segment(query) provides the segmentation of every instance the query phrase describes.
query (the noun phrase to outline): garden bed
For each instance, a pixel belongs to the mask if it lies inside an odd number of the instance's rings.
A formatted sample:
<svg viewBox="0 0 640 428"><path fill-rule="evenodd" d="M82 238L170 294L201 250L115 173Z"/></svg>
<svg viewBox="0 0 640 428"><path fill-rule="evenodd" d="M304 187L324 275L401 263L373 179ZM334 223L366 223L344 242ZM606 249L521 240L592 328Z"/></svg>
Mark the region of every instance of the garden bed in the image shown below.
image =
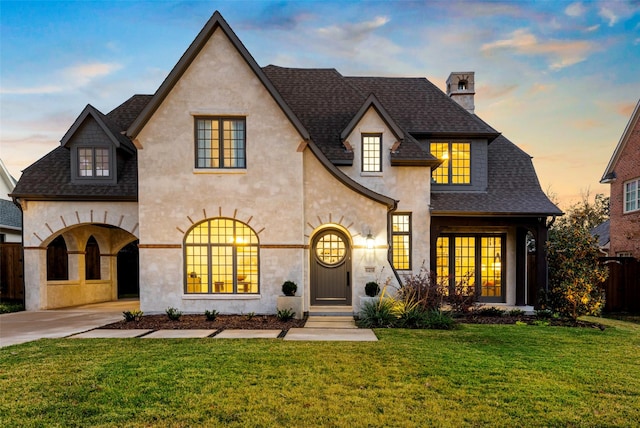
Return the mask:
<svg viewBox="0 0 640 428"><path fill-rule="evenodd" d="M179 320L170 320L166 314L161 315L143 315L139 321L128 321L123 320L103 326L102 329L150 329L154 330L189 329L216 329L220 330L229 329L273 329L286 330L297 327L303 327L306 319L299 320L293 319L286 321L281 321L274 315L218 315L214 321L209 321L204 315L188 314L182 315Z"/></svg>

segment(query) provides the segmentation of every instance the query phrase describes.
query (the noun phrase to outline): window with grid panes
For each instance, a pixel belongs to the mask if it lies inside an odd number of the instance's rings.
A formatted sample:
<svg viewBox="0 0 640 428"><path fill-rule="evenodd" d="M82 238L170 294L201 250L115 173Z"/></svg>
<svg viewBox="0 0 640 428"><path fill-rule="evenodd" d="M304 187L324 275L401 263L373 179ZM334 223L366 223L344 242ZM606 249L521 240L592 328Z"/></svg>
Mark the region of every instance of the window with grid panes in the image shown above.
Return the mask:
<svg viewBox="0 0 640 428"><path fill-rule="evenodd" d="M392 260L395 269L402 270L411 270L411 214L394 214L392 217Z"/></svg>
<svg viewBox="0 0 640 428"><path fill-rule="evenodd" d="M456 286L468 287L477 292L480 300L490 302L503 302L505 297L504 268L503 257L505 246L505 235L444 235L437 238L436 247L436 261L435 265L438 282L447 286L451 289Z"/></svg>
<svg viewBox="0 0 640 428"><path fill-rule="evenodd" d="M194 293L207 294L259 294L259 244L257 234L247 225L236 220L225 218L217 218L202 222L196 225L186 234L184 247L185 261L185 293L190 294Z"/></svg>
<svg viewBox="0 0 640 428"><path fill-rule="evenodd" d="M381 156L382 136L381 134L362 134L362 172L381 172L382 170Z"/></svg>
<svg viewBox="0 0 640 428"><path fill-rule="evenodd" d="M246 168L246 123L245 118L203 117L195 118L195 148L196 168Z"/></svg>
<svg viewBox="0 0 640 428"><path fill-rule="evenodd" d="M443 160L442 164L432 172L432 179L435 184L471 184L471 144L468 142L432 142L430 145L431 154L437 158Z"/></svg>
<svg viewBox="0 0 640 428"><path fill-rule="evenodd" d="M110 152L109 148L84 147L79 147L77 150L78 166L77 164L78 176L83 178L94 177L101 178L110 177L110 161L109 156Z"/></svg>
<svg viewBox="0 0 640 428"><path fill-rule="evenodd" d="M624 213L640 210L640 179L635 179L625 183L624 186Z"/></svg>

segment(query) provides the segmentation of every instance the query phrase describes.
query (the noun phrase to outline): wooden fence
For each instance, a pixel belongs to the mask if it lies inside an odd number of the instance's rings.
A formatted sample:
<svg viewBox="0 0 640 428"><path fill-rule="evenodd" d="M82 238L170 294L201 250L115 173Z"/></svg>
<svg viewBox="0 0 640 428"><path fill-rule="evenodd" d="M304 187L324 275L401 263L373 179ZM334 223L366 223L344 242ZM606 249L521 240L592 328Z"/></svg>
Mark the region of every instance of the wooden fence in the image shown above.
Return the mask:
<svg viewBox="0 0 640 428"><path fill-rule="evenodd" d="M609 275L607 280L604 284L606 295L605 311L610 312L640 312L640 261L630 257L604 257L599 260L609 269Z"/></svg>
<svg viewBox="0 0 640 428"><path fill-rule="evenodd" d="M0 298L3 300L24 301L23 263L23 249L21 243L0 243Z"/></svg>

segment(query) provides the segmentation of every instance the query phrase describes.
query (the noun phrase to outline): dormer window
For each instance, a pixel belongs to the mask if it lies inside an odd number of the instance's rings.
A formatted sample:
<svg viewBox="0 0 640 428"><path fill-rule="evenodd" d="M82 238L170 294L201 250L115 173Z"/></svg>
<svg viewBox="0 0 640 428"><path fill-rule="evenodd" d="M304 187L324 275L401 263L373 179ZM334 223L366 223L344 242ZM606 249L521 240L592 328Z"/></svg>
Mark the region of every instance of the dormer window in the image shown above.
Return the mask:
<svg viewBox="0 0 640 428"><path fill-rule="evenodd" d="M106 148L78 148L78 175L81 177L109 177L110 173L109 150Z"/></svg>
<svg viewBox="0 0 640 428"><path fill-rule="evenodd" d="M458 90L467 90L468 86L468 82L465 80L460 80L458 83Z"/></svg>
<svg viewBox="0 0 640 428"><path fill-rule="evenodd" d="M433 184L451 184L456 185L465 184L471 184L471 144L467 142L443 141L445 142L430 142L430 150L432 155L443 161L441 165L432 172L432 180Z"/></svg>
<svg viewBox="0 0 640 428"><path fill-rule="evenodd" d="M72 181L77 184L82 183L88 183L95 184L99 183L108 184L115 184L115 148L109 145L99 146L101 145L91 146L79 144L71 146Z"/></svg>

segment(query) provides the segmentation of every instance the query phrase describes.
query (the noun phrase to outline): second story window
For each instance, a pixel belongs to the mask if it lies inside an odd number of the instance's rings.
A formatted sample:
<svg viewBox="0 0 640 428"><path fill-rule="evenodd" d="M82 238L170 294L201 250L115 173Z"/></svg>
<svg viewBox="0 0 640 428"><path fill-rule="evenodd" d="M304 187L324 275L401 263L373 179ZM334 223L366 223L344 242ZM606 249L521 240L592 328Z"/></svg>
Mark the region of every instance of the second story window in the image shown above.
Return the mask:
<svg viewBox="0 0 640 428"><path fill-rule="evenodd" d="M379 134L362 134L362 172L381 172L382 170L381 154L382 136Z"/></svg>
<svg viewBox="0 0 640 428"><path fill-rule="evenodd" d="M438 184L471 184L471 144L468 142L432 142L430 145L431 154L443 161L442 165L432 172L433 183Z"/></svg>
<svg viewBox="0 0 640 428"><path fill-rule="evenodd" d="M624 213L640 210L640 179L636 179L625 183L624 186Z"/></svg>
<svg viewBox="0 0 640 428"><path fill-rule="evenodd" d="M246 168L246 133L245 118L208 117L206 118L196 118L195 143L196 168Z"/></svg>
<svg viewBox="0 0 640 428"><path fill-rule="evenodd" d="M77 155L78 161L78 177L110 177L110 163L109 154L110 150L107 148L83 147L79 147Z"/></svg>

